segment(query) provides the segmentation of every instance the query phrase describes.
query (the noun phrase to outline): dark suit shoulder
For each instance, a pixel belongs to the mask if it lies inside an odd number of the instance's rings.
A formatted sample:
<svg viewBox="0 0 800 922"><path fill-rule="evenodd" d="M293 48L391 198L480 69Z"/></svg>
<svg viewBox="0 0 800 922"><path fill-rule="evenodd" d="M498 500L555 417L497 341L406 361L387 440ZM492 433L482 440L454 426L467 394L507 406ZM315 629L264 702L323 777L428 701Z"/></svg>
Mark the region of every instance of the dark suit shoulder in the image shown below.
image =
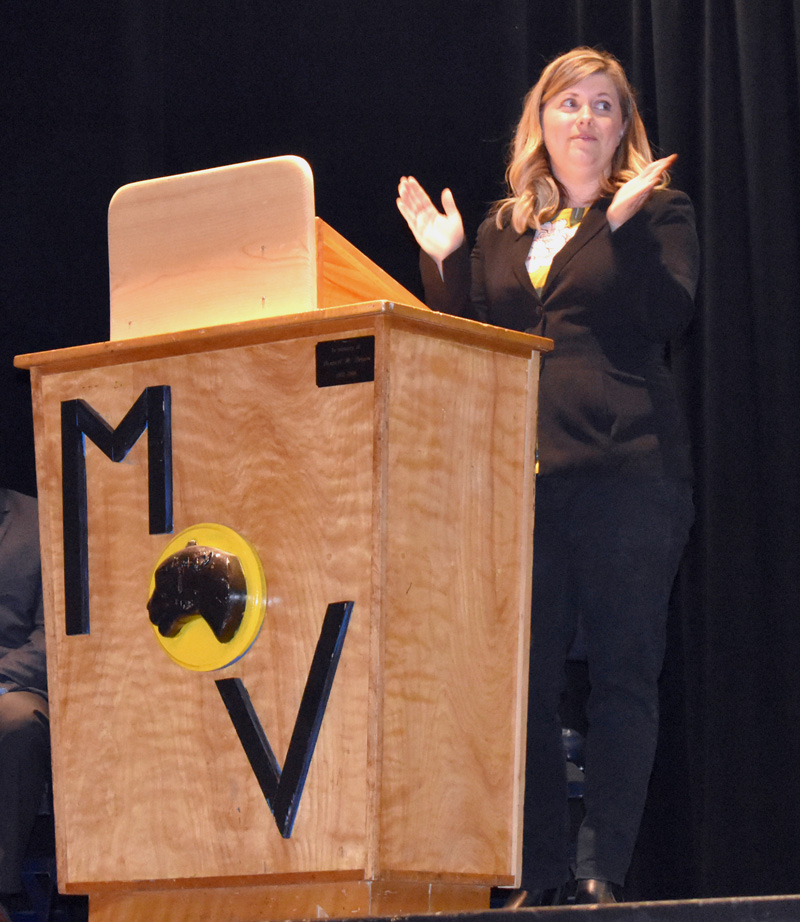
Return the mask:
<svg viewBox="0 0 800 922"><path fill-rule="evenodd" d="M38 545L38 503L36 498L5 488L0 488L0 529L6 522L6 518L14 524L15 531L22 531L29 532Z"/></svg>

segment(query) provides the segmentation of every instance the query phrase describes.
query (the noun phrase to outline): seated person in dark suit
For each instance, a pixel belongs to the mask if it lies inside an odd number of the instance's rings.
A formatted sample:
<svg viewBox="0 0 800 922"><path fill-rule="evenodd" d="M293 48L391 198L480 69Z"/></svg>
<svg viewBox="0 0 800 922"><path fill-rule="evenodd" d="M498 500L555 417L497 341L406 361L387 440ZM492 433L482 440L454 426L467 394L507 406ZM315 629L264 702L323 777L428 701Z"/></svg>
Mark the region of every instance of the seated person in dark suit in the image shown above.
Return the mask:
<svg viewBox="0 0 800 922"><path fill-rule="evenodd" d="M49 730L40 557L36 500L13 491L0 488L0 804L0 920L13 906L22 887L20 874L23 857L43 795L49 771Z"/></svg>

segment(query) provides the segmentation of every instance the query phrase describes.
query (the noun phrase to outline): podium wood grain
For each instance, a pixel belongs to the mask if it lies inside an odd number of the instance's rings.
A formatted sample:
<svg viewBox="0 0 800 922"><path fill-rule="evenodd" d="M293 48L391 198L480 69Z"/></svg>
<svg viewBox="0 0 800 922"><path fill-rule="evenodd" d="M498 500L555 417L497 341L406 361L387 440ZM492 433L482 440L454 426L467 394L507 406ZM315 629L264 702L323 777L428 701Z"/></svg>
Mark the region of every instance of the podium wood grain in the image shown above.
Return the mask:
<svg viewBox="0 0 800 922"><path fill-rule="evenodd" d="M276 157L132 183L116 191L108 211L111 340L119 340L185 329L195 329L218 323L281 315L316 309L316 255L313 178L308 164L297 156Z"/></svg>
<svg viewBox="0 0 800 922"><path fill-rule="evenodd" d="M313 179L309 165L297 156L281 156L131 183L117 190L108 207L110 338L114 341L292 314L382 298L424 308L423 303L321 219L315 218Z"/></svg>
<svg viewBox="0 0 800 922"><path fill-rule="evenodd" d="M136 918L122 908L142 899L164 919L183 919L172 889L214 894L247 884L236 915L203 915L203 919L245 918L249 899L279 901L262 918L303 917L289 914L290 888L304 884L327 914L375 913L396 892L407 911L484 907L490 885L513 883L519 869L533 501L533 442L540 340L383 302L289 319L261 321L196 335L188 352L180 337L156 337L19 358L32 371L53 726L54 792L60 885L68 892L90 892L93 920ZM151 572L170 536L148 534L146 436L117 464L86 439L89 535L91 631L87 636L65 636L60 461L60 403L80 397L115 427L146 386L167 384L172 390L175 532L204 521L229 525L255 545L267 575L268 605L262 633L242 660L216 673L193 673L172 663L155 640L145 611ZM326 605L352 598L353 615L291 839L281 838L214 684L216 677L241 677L279 761L283 762ZM375 382L317 388L314 372L317 341L348 336L375 336Z"/></svg>
<svg viewBox="0 0 800 922"><path fill-rule="evenodd" d="M286 885L282 887L201 887L191 890L156 891L152 890L100 892L92 896L91 922L146 922L156 919L160 922L259 922L272 919L302 919L358 917L395 917L399 915L465 912L489 908L488 891L483 887L417 883L383 884L377 880L339 883Z"/></svg>

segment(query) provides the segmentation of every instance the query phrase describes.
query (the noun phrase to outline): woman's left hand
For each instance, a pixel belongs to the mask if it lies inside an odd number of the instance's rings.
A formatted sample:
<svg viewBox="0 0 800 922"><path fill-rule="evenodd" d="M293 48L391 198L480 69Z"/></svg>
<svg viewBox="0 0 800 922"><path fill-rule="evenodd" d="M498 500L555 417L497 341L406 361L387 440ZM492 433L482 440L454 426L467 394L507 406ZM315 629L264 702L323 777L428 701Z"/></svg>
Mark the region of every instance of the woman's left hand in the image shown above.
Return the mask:
<svg viewBox="0 0 800 922"><path fill-rule="evenodd" d="M606 213L607 220L613 232L638 212L648 199L666 171L672 166L677 159L677 154L672 154L649 164L635 177L627 182L618 189Z"/></svg>

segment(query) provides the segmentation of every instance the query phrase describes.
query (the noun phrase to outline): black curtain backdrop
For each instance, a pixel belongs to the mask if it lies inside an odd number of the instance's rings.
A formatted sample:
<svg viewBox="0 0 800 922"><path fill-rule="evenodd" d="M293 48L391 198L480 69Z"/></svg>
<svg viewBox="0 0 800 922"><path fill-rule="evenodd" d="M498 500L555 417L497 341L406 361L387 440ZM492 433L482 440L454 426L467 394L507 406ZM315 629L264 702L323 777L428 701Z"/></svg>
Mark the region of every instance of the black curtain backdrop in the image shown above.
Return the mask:
<svg viewBox="0 0 800 922"><path fill-rule="evenodd" d="M340 5L300 0L77 0L67 3L4 0L0 20L2 91L1 329L2 483L29 492L35 491L28 377L12 369L13 355L103 340L108 336L106 208L117 187L140 179L289 153L305 156L315 172L317 213L396 278L419 294L416 247L394 205L398 176L411 171L432 191L451 185L472 233L490 202L501 194L505 152L523 95L548 59L578 44L599 45L619 56L638 88L645 121L657 150L679 153L674 182L695 200L705 262L696 321L672 354L694 435L698 517L674 596L668 657L663 677L662 734L629 892L645 899L800 893L800 668L800 580L798 520L800 461L800 341L797 153L800 148L800 0L402 0L348 0Z"/></svg>

